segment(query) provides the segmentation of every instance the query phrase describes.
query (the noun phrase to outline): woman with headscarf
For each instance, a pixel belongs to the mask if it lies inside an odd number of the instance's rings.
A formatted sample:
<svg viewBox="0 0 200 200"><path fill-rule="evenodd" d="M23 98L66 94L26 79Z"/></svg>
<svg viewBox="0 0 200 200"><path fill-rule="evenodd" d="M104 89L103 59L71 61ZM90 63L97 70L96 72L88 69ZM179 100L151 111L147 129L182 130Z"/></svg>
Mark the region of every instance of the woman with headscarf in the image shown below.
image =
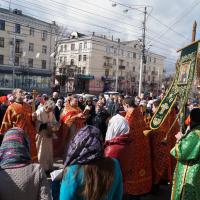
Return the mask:
<svg viewBox="0 0 200 200"><path fill-rule="evenodd" d="M200 200L200 144L200 108L196 108L191 111L190 116L191 121L190 122L190 131L183 135L180 131L176 136L177 142L175 146L171 151L172 156L176 158L177 162L176 168L174 173L171 200Z"/></svg>
<svg viewBox="0 0 200 200"><path fill-rule="evenodd" d="M43 107L40 107L36 112L36 128L37 132L36 139L36 145L38 153L38 158L39 162L45 171L46 172L50 172L53 168L53 130L51 129L55 128L52 126L56 126L57 122L54 114L55 104L53 100L49 100L45 102Z"/></svg>
<svg viewBox="0 0 200 200"><path fill-rule="evenodd" d="M111 118L109 122L107 131L106 136L105 148L104 153L106 157L109 157L118 159L121 167L123 178L124 185L125 184L127 184L127 178L129 175L129 168L126 166L130 166L130 157L126 155L130 155L129 151L131 144L132 140L130 136L129 131L130 129L128 124L124 117L118 114ZM128 191L124 190L124 194L128 193L126 192Z"/></svg>
<svg viewBox="0 0 200 200"><path fill-rule="evenodd" d="M11 200L16 199L25 200L29 199L30 200L39 200L41 199L46 200L50 200L52 199L48 182L45 174L43 170L39 164L31 163L30 151L30 147L27 134L20 128L12 128L5 133L3 141L0 147L0 178L1 182L0 187L0 200Z"/></svg>
<svg viewBox="0 0 200 200"><path fill-rule="evenodd" d="M99 129L88 125L81 129L70 143L67 154L65 164L65 172L63 176L60 193L60 200L111 200L121 200L123 187L122 186L122 177L121 172L118 161L114 159L108 158L103 157L103 147L102 138Z"/></svg>

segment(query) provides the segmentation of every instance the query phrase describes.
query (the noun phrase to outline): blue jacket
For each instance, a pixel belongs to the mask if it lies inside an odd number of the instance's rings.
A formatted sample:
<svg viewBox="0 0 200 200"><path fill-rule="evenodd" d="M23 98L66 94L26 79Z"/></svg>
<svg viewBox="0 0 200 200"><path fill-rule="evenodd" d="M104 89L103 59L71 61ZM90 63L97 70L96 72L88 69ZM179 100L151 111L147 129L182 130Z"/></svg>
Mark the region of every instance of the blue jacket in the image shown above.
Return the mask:
<svg viewBox="0 0 200 200"><path fill-rule="evenodd" d="M79 165L72 165L67 168L67 172L63 177L62 184L61 182L60 196L60 200L85 200L84 198L77 194L81 191L81 190L83 187L84 175L83 168L80 167L78 171L78 169ZM102 199L103 200L122 200L123 192L123 184L121 170L118 161L115 159L113 159L115 164L115 172L114 181L108 193L106 198Z"/></svg>

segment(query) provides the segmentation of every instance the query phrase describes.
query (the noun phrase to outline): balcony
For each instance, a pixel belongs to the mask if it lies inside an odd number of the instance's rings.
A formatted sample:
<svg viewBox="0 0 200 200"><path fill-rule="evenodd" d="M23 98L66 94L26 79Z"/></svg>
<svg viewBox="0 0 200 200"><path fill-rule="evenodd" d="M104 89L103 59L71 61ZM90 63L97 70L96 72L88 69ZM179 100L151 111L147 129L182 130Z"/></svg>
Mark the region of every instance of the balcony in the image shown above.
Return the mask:
<svg viewBox="0 0 200 200"><path fill-rule="evenodd" d="M112 68L112 64L111 63L107 63L105 62L103 66L106 68Z"/></svg>
<svg viewBox="0 0 200 200"><path fill-rule="evenodd" d="M114 81L115 79L115 77L113 76L103 76L101 77L102 81Z"/></svg>
<svg viewBox="0 0 200 200"><path fill-rule="evenodd" d="M119 65L119 70L125 70L126 67L123 65Z"/></svg>
<svg viewBox="0 0 200 200"><path fill-rule="evenodd" d="M20 54L20 56L23 52L23 49L21 48L16 48L15 50L15 54Z"/></svg>
<svg viewBox="0 0 200 200"><path fill-rule="evenodd" d="M118 79L120 81L125 80L125 77L123 76L119 76Z"/></svg>

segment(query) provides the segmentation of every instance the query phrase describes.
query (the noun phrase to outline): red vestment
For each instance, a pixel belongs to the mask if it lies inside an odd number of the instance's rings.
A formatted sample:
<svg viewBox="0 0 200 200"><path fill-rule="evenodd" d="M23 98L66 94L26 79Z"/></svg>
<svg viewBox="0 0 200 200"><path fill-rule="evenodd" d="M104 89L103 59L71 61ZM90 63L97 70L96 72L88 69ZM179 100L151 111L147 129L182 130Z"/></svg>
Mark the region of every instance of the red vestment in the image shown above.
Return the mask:
<svg viewBox="0 0 200 200"><path fill-rule="evenodd" d="M1 128L1 134L4 134L7 130L11 128L16 127L22 128L29 137L30 143L30 152L32 160L37 160L37 154L35 137L36 131L32 121L32 110L31 106L25 103L17 103L15 102L8 107L4 116Z"/></svg>
<svg viewBox="0 0 200 200"><path fill-rule="evenodd" d="M54 151L54 157L61 157L64 155L67 145L70 142L71 138L75 135L71 134L70 133L70 129L73 125L75 128L75 132L77 132L82 128L84 127L84 120L79 118L74 118L77 114L82 113L82 110L77 107L72 107L68 102L65 107L60 117L60 121L61 125L60 129L58 133L58 138L53 141Z"/></svg>
<svg viewBox="0 0 200 200"><path fill-rule="evenodd" d="M176 123L170 132L168 136L167 143L165 144L162 143L163 139L165 138L166 134L170 128L170 127L173 123L176 117L176 113L173 109L168 115L167 117L161 126L161 127L156 130L153 131L150 135L151 152L152 158L153 179L153 184L158 184L161 180L166 180L170 182L172 182L173 174L176 162L176 161L170 154L171 149L174 147L176 142L175 135L179 130L179 125L177 121Z"/></svg>
<svg viewBox="0 0 200 200"><path fill-rule="evenodd" d="M127 180L129 180L129 167L127 167L131 165L131 160L129 156L126 156L130 154L129 150L132 142L132 138L131 138L130 134L124 134L126 135L121 135L110 140L105 142L105 144L104 155L107 157L115 158L119 161L122 172L123 178L123 185L125 185ZM124 188L124 194L129 192L125 190L127 188Z"/></svg>
<svg viewBox="0 0 200 200"><path fill-rule="evenodd" d="M127 166L126 166L128 173L127 180L125 184L124 185L125 191L129 194L135 195L139 195L144 194L150 192L152 185L152 179L151 158L151 154L150 149L149 138L145 136L144 137L143 131L147 128L142 114L139 107L137 107L132 111L128 111L125 117L130 127L130 133L132 140L132 142L129 149L129 153L127 155L130 159L129 163L131 163Z"/></svg>

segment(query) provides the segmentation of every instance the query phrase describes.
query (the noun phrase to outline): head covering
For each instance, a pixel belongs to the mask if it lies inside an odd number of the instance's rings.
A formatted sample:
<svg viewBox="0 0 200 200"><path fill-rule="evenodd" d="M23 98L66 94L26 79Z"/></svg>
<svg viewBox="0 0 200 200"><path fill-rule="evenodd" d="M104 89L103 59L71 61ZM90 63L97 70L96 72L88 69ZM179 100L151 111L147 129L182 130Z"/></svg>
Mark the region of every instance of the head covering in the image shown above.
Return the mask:
<svg viewBox="0 0 200 200"><path fill-rule="evenodd" d="M128 123L124 117L118 114L114 116L110 119L110 121L109 122L107 131L105 140L108 141L106 140L111 140L113 138L121 135L128 134L130 129Z"/></svg>
<svg viewBox="0 0 200 200"><path fill-rule="evenodd" d="M8 100L7 96L1 96L0 99L0 103L4 103Z"/></svg>
<svg viewBox="0 0 200 200"><path fill-rule="evenodd" d="M200 124L200 109L199 108L196 108L192 109L192 110L190 114L191 123L192 122L194 122Z"/></svg>
<svg viewBox="0 0 200 200"><path fill-rule="evenodd" d="M66 158L65 165L66 166L77 164L86 164L91 162L92 161L99 159L103 157L103 142L100 130L93 126L88 125L81 129L80 130L72 140L69 145Z"/></svg>
<svg viewBox="0 0 200 200"><path fill-rule="evenodd" d="M139 104L139 106L143 106L146 107L147 105L147 104L146 100L141 100Z"/></svg>
<svg viewBox="0 0 200 200"><path fill-rule="evenodd" d="M31 162L30 151L29 142L27 137L24 131L20 128L11 128L5 133L2 144L0 147L0 166L2 169L17 168L22 167L29 164Z"/></svg>

